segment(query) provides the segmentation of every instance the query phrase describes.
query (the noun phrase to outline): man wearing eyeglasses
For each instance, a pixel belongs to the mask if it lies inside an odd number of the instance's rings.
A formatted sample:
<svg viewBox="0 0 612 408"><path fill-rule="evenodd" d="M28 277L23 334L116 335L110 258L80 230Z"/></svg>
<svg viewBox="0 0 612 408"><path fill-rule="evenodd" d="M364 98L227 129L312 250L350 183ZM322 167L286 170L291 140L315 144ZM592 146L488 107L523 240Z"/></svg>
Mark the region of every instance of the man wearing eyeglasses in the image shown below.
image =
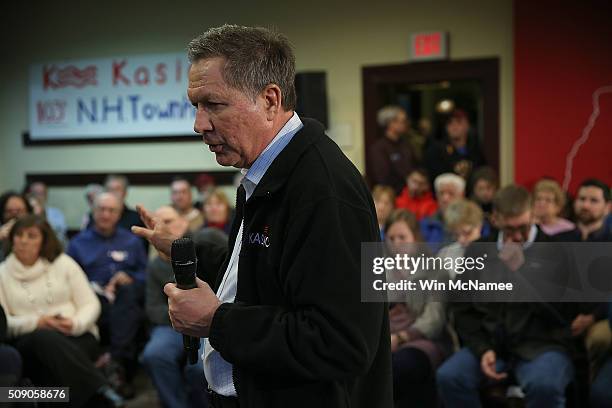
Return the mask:
<svg viewBox="0 0 612 408"><path fill-rule="evenodd" d="M562 305L550 303L500 302L474 302L467 303L457 303L452 306L455 319L455 328L463 347L437 370L437 383L444 406L463 407L477 407L481 405L479 394L480 387L485 384L505 381L512 374L524 394L527 407L561 407L565 405L565 389L574 377L574 369L570 355L573 343L569 327L574 314L573 310ZM528 277L541 272L532 268L534 243L551 241L534 223L530 193L522 187L511 185L499 190L494 201L494 215L499 232L488 239L492 248L484 274L501 269ZM565 269L552 269L562 280L567 278ZM476 249L468 247L466 257ZM549 258L556 255L548 252Z"/></svg>

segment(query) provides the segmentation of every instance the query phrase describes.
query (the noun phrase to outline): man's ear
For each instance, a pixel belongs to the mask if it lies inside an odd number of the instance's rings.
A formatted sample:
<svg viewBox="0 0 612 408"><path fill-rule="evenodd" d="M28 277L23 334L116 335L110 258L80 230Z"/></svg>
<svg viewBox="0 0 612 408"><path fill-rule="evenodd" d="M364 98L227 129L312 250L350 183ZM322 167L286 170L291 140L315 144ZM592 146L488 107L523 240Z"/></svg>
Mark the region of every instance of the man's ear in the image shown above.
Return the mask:
<svg viewBox="0 0 612 408"><path fill-rule="evenodd" d="M266 112L266 116L269 121L273 120L277 114L282 111L282 94L281 90L279 86L275 84L268 84L264 89L261 94L264 102L264 107Z"/></svg>

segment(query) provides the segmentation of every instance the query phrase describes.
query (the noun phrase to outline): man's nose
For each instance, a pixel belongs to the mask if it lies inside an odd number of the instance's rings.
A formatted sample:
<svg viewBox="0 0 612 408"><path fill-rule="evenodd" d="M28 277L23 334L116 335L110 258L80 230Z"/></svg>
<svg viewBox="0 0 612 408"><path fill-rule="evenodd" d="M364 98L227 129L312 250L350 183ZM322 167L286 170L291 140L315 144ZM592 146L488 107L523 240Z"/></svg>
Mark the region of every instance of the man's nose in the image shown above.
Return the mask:
<svg viewBox="0 0 612 408"><path fill-rule="evenodd" d="M197 109L196 113L194 125L194 131L199 134L203 134L212 130L213 128L211 120L209 115L206 111L202 109Z"/></svg>

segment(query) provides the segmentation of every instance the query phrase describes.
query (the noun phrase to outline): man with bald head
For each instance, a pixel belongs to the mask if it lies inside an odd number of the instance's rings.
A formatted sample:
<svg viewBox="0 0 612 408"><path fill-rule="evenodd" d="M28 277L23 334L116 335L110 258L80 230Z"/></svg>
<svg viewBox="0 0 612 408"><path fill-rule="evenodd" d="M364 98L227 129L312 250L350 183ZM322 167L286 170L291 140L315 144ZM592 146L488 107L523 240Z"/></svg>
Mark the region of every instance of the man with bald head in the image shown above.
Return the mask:
<svg viewBox="0 0 612 408"><path fill-rule="evenodd" d="M117 226L121 216L123 204L115 194L106 192L98 195L94 201L93 214L93 227L80 232L70 242L66 251L84 270L102 303L102 315L98 323L104 340L105 334L110 337L110 350L112 358L121 366L128 376L135 367L136 357L135 338L144 316L142 306L144 302L144 281L147 258L144 248L139 238L127 230ZM132 391L118 383L117 388L125 396L129 397Z"/></svg>

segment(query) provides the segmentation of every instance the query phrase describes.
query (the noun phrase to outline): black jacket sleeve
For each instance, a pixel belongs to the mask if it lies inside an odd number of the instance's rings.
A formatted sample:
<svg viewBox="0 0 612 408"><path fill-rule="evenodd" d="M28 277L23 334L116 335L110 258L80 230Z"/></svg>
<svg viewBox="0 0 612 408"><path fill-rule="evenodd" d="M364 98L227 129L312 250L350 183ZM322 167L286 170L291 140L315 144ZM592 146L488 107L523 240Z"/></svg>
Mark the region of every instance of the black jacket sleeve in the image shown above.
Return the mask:
<svg viewBox="0 0 612 408"><path fill-rule="evenodd" d="M301 209L292 219L286 230L283 257L280 266L284 296L288 301L288 305L254 305L242 303L223 303L215 314L211 327L210 343L229 362L250 371L277 376L282 375L287 381L346 380L363 374L368 370L379 348L381 333L388 332L388 322L385 318L387 304L361 302L360 242L377 241L377 228L373 214L366 209L332 196L323 198Z"/></svg>

